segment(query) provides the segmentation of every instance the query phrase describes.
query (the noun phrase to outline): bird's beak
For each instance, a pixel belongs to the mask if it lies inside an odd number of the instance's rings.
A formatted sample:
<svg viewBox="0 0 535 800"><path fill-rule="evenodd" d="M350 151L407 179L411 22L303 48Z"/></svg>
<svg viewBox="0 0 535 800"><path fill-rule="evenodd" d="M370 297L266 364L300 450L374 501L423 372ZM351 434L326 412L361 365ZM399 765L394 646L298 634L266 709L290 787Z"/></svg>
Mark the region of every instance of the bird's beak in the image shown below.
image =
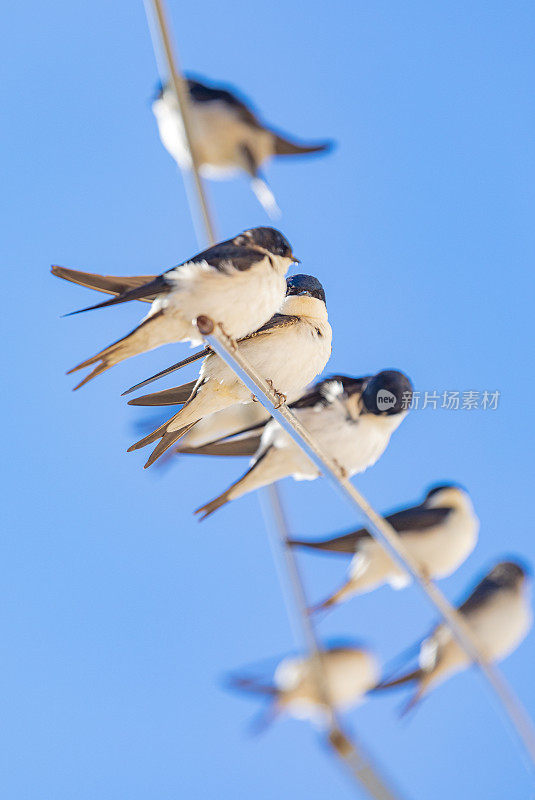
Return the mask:
<svg viewBox="0 0 535 800"><path fill-rule="evenodd" d="M299 259L292 255L291 257L291 261L294 263L299 264L301 263L300 259Z"/></svg>

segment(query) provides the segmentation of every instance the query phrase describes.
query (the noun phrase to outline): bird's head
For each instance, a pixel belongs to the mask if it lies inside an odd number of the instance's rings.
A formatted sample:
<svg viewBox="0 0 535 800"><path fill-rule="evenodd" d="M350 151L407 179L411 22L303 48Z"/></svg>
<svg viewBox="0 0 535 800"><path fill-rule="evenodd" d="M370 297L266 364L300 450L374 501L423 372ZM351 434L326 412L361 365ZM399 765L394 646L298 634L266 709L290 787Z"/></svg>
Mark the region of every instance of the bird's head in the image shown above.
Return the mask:
<svg viewBox="0 0 535 800"><path fill-rule="evenodd" d="M362 402L367 412L379 416L390 416L407 412L411 402L413 389L410 379L403 373L396 370L384 370L369 379L362 393Z"/></svg>
<svg viewBox="0 0 535 800"><path fill-rule="evenodd" d="M425 505L431 507L437 508L458 507L465 507L468 503L471 509L471 502L467 491L461 485L454 483L445 483L443 484L438 484L430 488L425 498Z"/></svg>
<svg viewBox="0 0 535 800"><path fill-rule="evenodd" d="M312 276L300 274L287 278L286 297L293 296L307 296L315 298L325 303L325 294L322 285L319 280Z"/></svg>
<svg viewBox="0 0 535 800"><path fill-rule="evenodd" d="M495 565L488 575L488 577L501 587L509 589L520 589L531 576L532 573L530 567L525 563L516 558L509 560L504 560Z"/></svg>
<svg viewBox="0 0 535 800"><path fill-rule="evenodd" d="M291 245L283 234L279 231L270 227L258 227L245 231L233 240L234 244L240 246L255 246L278 258L286 259L294 263L300 263L298 259L293 255Z"/></svg>

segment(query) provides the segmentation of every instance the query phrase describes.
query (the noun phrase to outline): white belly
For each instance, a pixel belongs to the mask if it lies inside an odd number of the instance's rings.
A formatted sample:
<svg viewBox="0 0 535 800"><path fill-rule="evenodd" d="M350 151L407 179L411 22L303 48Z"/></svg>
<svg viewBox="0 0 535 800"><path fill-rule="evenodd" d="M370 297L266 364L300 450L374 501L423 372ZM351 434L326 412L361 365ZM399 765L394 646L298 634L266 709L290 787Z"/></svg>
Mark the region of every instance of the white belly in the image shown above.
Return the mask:
<svg viewBox="0 0 535 800"><path fill-rule="evenodd" d="M337 709L347 708L359 702L367 691L378 681L378 666L369 652L347 649L327 651L323 656L326 680L326 686L330 700ZM282 661L275 674L275 684L280 692L279 701L292 715L301 718L316 717L321 707L321 696L318 690L313 664L309 658L293 658Z"/></svg>
<svg viewBox="0 0 535 800"><path fill-rule="evenodd" d="M492 661L500 661L513 652L524 639L532 625L532 615L530 607L520 592L503 593L474 612L466 619L485 657ZM440 682L450 675L466 667L469 661L466 655L442 623L430 639L439 642L439 658L434 679L435 682Z"/></svg>
<svg viewBox="0 0 535 800"><path fill-rule="evenodd" d="M408 531L401 534L403 544L411 554L422 565L431 578L442 578L451 574L461 565L475 547L479 525L475 516L453 510L445 524L423 531ZM381 547L373 538L362 543L361 550L368 560L370 570L381 573L385 579L399 589L410 582L409 576ZM355 560L355 566L358 570L358 555Z"/></svg>
<svg viewBox="0 0 535 800"><path fill-rule="evenodd" d="M280 308L286 292L285 270L271 267L266 258L245 271L232 270L228 273L197 265L189 265L177 268L176 275L168 273L170 277L176 278L176 290L154 303L151 312L164 308L166 316L177 315L189 328L189 336L194 344L202 343L202 339L194 323L199 315L206 315L217 323L221 323L228 334L236 339L243 337L259 328Z"/></svg>
<svg viewBox="0 0 535 800"><path fill-rule="evenodd" d="M322 337L317 336L315 326L306 322L283 328L267 336L255 338L242 343L239 349L259 374L267 380L271 380L275 389L288 397L294 397L323 370L330 356L331 349L330 330L329 326L322 326L325 333ZM203 372L213 380L234 388L237 396L241 396L243 402L251 400L251 394L228 367L219 359L211 358Z"/></svg>
<svg viewBox="0 0 535 800"><path fill-rule="evenodd" d="M385 450L392 433L399 425L404 415L397 415L393 417L377 417L373 415L365 415L352 424L348 424L346 411L342 403L335 403L321 410L309 409L297 410L296 414L307 429L318 441L328 454L338 462L351 475L362 472L375 463ZM283 430L275 422L276 428L270 429L271 437L266 430L266 444L271 438L277 447L282 447L290 454L292 462L296 467L293 477L298 480L310 480L318 476L318 470Z"/></svg>

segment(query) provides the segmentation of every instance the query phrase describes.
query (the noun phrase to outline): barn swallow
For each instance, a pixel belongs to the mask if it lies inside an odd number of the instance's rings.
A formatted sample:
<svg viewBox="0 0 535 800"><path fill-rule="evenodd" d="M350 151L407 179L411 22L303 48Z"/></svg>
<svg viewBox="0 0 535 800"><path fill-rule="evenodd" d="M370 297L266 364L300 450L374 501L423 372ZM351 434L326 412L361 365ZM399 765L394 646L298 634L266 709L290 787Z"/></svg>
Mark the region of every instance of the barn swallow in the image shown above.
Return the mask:
<svg viewBox="0 0 535 800"><path fill-rule="evenodd" d="M528 586L528 569L517 561L502 561L495 565L477 585L458 609L474 636L484 657L490 662L502 660L516 649L526 636L532 626L532 616ZM414 682L417 689L402 713L407 713L433 688L455 674L467 668L471 662L445 623L441 623L420 644L419 667L397 678L380 682L373 690L382 690Z"/></svg>
<svg viewBox="0 0 535 800"><path fill-rule="evenodd" d="M385 517L397 532L406 548L430 578L443 578L453 573L465 560L475 547L479 530L479 521L475 514L469 495L459 486L450 484L433 487L420 505L402 509ZM342 587L312 610L324 610L346 600L351 596L368 592L386 583L397 589L405 587L410 581L410 577L388 554L366 528L322 541L290 540L290 544L334 553L353 554L348 579Z"/></svg>
<svg viewBox="0 0 535 800"><path fill-rule="evenodd" d="M332 381L322 387L321 393L312 392L293 405L293 412L312 436L349 476L362 472L375 463L385 450L390 438L407 414L412 394L412 384L403 373L388 369L373 376L356 379L351 382ZM249 450L244 452L243 438L238 438L236 445L242 454L254 454L252 464L247 472L218 497L196 511L203 519L228 502L256 489L289 476L299 480L315 480L319 475L319 471L287 433L274 421L270 421L261 433L248 438Z"/></svg>
<svg viewBox="0 0 535 800"><path fill-rule="evenodd" d="M318 689L315 673L315 665L311 656L285 658L279 663L274 673L272 682L268 683L244 676L231 676L229 687L269 697L270 703L263 720L264 725L282 713L301 719L321 719L327 710ZM371 652L361 647L351 646L327 648L321 653L328 699L336 710L344 710L358 704L376 683L378 672L377 661Z"/></svg>
<svg viewBox="0 0 535 800"><path fill-rule="evenodd" d="M198 315L206 315L221 325L231 338L240 338L260 328L281 307L286 291L285 276L292 262L298 263L286 238L274 228L259 227L248 230L233 238L215 245L158 276L146 276L142 278L103 276L52 266L52 274L76 283L116 295L111 299L73 313L105 307L133 300L151 301L150 311L131 333L70 370L68 374L90 366L95 367L75 388L79 387L117 363L165 344L184 341L198 344L203 342L195 324Z"/></svg>
<svg viewBox="0 0 535 800"><path fill-rule="evenodd" d="M283 402L290 396L297 396L306 384L322 371L330 357L332 333L328 320L323 288L316 278L304 274L288 278L286 296L280 312L257 331L239 342L239 348L243 355L259 373L273 385ZM131 405L149 405L182 402L184 407L169 420L129 449L135 450L160 440L145 465L149 466L203 417L238 403L252 402L253 397L229 367L213 353L207 352L197 382L132 400Z"/></svg>
<svg viewBox="0 0 535 800"><path fill-rule="evenodd" d="M329 151L332 142L305 144L298 143L283 136L261 122L248 103L238 97L234 89L221 86L210 86L190 77L187 82L191 128L203 175L212 179L223 179L239 171L243 171L251 178L251 186L259 201L271 217L276 217L280 213L273 195L260 170L263 163L273 156L300 156ZM152 109L157 121L160 138L165 148L181 168L191 169L191 159L186 145L183 127L175 95L170 86L159 86L152 104Z"/></svg>

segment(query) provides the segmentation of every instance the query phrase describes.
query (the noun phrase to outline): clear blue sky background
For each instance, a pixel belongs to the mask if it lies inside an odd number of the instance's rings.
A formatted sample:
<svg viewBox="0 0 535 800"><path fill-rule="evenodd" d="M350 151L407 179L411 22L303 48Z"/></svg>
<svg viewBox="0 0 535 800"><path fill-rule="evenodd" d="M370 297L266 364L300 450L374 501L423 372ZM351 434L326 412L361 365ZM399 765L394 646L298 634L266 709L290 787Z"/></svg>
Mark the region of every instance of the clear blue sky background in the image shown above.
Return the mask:
<svg viewBox="0 0 535 800"><path fill-rule="evenodd" d="M295 647L256 496L238 501L199 527L191 513L241 473L242 463L194 459L179 461L166 472L141 470L145 453L125 455L142 415L121 400L120 391L175 359L184 348L168 348L124 364L74 394L65 370L132 328L144 309L131 306L63 320L59 315L93 301L94 294L49 277L51 262L104 273L156 273L198 250L181 181L159 141L148 101L158 76L142 4L96 2L90 4L19 2L4 13L1 146L4 295L3 480L1 578L2 691L0 728L3 795L11 800L101 800L190 797L351 798L355 789L304 723L282 720L260 740L249 740L245 730L256 703L223 691L224 672L291 652ZM272 165L267 172L284 213L281 225L307 270L323 281L335 333L330 369L359 375L387 367L403 368L421 390L501 390L499 411L416 411L404 423L381 462L355 482L381 510L417 500L434 481L459 480L469 488L483 526L477 551L441 588L455 601L495 558L513 552L533 561L533 315L533 203L534 199L533 6L528 2L358 2L200 3L171 5L174 28L186 68L239 86L269 122L300 137L335 137L338 150L324 159ZM439 688L409 721L398 721L399 695L371 700L347 716L408 798L526 798L530 781L483 683L470 671ZM370 644L384 663L423 634L436 616L415 588L396 593L386 588L348 604L321 624L324 637L354 637ZM353 515L324 483L283 485L293 532L317 536L354 524ZM267 220L243 180L210 186L221 239ZM535 711L534 634L502 666L532 715ZM319 598L342 578L344 561L302 555L310 599Z"/></svg>

